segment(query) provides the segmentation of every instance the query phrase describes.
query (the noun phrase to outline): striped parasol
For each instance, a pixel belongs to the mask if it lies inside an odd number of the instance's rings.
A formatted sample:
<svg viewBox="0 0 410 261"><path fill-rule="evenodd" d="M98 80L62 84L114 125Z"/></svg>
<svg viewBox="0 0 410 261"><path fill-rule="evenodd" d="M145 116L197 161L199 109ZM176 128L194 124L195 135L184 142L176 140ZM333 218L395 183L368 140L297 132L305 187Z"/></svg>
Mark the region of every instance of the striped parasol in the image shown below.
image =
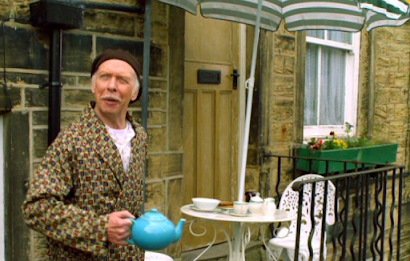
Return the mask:
<svg viewBox="0 0 410 261"><path fill-rule="evenodd" d="M359 0L359 7L375 11L376 13L383 14L387 17L391 19L400 19L405 17L408 16L409 10L409 4L407 1L397 0Z"/></svg>
<svg viewBox="0 0 410 261"><path fill-rule="evenodd" d="M352 32L360 31L365 27L369 30L381 26L399 26L403 24L409 19L408 10L409 4L400 0L158 0L161 2L182 8L196 16L198 4L200 7L201 13L204 17L213 18L237 22L255 26L255 31L250 76L245 83L248 90L243 145L241 159L241 166L239 179L238 201L243 201L246 163L249 137L249 132L255 76L256 60L260 29L276 31L283 20L288 31L311 30L336 30Z"/></svg>

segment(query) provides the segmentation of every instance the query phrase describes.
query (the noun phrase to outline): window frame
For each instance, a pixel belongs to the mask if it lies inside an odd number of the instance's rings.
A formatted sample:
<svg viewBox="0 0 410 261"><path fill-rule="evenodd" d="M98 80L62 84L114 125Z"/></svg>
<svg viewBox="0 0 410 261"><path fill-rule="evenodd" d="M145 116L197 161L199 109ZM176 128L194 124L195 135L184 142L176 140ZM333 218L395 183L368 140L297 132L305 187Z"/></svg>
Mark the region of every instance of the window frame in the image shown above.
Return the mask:
<svg viewBox="0 0 410 261"><path fill-rule="evenodd" d="M346 87L345 94L345 106L344 117L345 121L355 126L357 125L358 105L359 70L360 46L360 41L361 37L360 32L352 33L352 43L348 44L309 36L306 36L306 44L313 44L346 50L347 51L346 62L346 66L345 83ZM344 124L340 125L322 125L318 126L308 125L303 125L304 127L303 132L304 140L309 140L313 137L324 138L332 131L341 136L345 134ZM357 128L353 128L350 134L354 135Z"/></svg>

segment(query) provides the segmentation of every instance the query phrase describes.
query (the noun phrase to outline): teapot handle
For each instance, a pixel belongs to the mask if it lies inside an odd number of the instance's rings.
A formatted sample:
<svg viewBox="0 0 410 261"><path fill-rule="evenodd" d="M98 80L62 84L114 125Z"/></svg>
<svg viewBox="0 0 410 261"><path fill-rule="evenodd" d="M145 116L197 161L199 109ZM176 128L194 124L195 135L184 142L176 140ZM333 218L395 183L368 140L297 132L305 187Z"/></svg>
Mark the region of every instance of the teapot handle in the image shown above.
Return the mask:
<svg viewBox="0 0 410 261"><path fill-rule="evenodd" d="M127 239L126 237L126 241L130 244L135 244L132 238L131 233L130 235ZM132 233L132 228L135 222L135 220L131 218L130 219L132 222L131 228L130 229Z"/></svg>

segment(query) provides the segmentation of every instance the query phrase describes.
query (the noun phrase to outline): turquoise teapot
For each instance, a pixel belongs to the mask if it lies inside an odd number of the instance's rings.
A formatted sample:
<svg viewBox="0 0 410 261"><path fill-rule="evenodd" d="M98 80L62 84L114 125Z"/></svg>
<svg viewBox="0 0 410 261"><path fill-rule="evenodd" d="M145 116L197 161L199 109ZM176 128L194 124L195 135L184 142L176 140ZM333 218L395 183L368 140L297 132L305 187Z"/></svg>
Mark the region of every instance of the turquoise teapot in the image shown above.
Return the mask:
<svg viewBox="0 0 410 261"><path fill-rule="evenodd" d="M131 230L130 238L126 239L129 243L134 244L146 250L158 250L163 249L167 247L172 243L177 242L181 237L183 229L184 224L186 220L181 218L176 228L171 221L155 208L152 208L150 211L145 213L140 217L136 219L131 219L133 223Z"/></svg>

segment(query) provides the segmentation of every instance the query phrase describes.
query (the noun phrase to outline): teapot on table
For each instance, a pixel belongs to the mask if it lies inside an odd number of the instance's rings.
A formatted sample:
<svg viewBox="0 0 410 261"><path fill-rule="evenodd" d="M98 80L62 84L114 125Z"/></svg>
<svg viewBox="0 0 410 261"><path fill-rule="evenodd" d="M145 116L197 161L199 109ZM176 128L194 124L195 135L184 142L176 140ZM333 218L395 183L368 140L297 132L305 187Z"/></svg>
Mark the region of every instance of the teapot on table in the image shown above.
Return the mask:
<svg viewBox="0 0 410 261"><path fill-rule="evenodd" d="M251 213L256 215L261 214L262 214L264 206L264 200L260 197L260 193L258 191L255 196L251 196L249 203L249 209Z"/></svg>
<svg viewBox="0 0 410 261"><path fill-rule="evenodd" d="M176 227L174 225L171 221L155 208L152 208L151 210L145 213L140 217L136 219L131 219L133 223L131 229L131 233L130 238L126 239L129 243L134 244L146 250L158 250L163 249L167 247L172 243L177 242L181 237L183 229L184 224L186 220L184 219L180 219Z"/></svg>

